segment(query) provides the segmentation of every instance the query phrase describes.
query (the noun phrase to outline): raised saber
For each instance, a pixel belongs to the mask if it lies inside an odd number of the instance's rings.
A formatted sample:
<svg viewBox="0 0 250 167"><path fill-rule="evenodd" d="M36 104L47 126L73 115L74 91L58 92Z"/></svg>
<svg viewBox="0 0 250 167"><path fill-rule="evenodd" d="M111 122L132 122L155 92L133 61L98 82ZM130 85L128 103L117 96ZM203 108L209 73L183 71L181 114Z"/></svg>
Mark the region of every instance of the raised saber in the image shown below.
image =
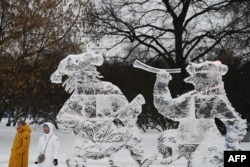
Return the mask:
<svg viewBox="0 0 250 167"><path fill-rule="evenodd" d="M181 71L181 69L180 68L172 69L163 69L152 67L148 65L147 65L142 62L138 60L135 60L134 64L133 62L133 67L137 68L142 69L149 72L156 73L160 72L161 70L165 70L169 73L180 73Z"/></svg>

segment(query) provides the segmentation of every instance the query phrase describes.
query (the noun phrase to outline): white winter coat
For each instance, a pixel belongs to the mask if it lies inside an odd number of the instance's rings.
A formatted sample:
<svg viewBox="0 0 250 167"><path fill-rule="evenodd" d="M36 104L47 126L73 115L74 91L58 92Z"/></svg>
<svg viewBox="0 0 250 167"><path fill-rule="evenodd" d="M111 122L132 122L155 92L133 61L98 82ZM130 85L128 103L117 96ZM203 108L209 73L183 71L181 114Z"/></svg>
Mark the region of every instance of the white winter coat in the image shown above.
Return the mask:
<svg viewBox="0 0 250 167"><path fill-rule="evenodd" d="M60 146L59 137L54 134L53 133L53 127L54 127L52 123L48 122L44 123L43 125L47 124L50 129L50 132L47 134L44 133L39 139L38 144L38 155L44 153L44 149L45 151L45 160L37 166L40 167L54 167L53 161L54 159L58 159L58 154ZM47 148L46 145L46 143L47 144ZM59 165L60 164L56 165L59 166ZM45 149L46 146L46 150Z"/></svg>

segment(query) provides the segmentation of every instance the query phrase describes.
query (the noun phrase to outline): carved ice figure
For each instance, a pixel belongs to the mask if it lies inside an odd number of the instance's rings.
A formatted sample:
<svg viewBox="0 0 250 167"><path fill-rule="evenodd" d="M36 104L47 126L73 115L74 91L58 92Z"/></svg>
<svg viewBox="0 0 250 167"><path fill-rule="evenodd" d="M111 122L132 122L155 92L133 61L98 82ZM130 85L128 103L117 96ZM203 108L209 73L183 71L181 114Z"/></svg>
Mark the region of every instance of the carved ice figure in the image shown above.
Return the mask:
<svg viewBox="0 0 250 167"><path fill-rule="evenodd" d="M221 62L217 61L212 62L208 61L199 64L191 63L186 67L186 71L191 75L185 79L185 82L190 83L194 85L194 90L181 95L175 98L172 98L171 93L168 87L168 84L172 77L170 73L179 71L176 70L156 69L137 61L133 66L152 72L157 73L157 76L154 87L154 104L160 114L166 117L170 118L179 122L178 128L164 131L158 140L158 149L163 157L162 164L168 164L183 156L187 159L189 167L197 167L195 164L195 155L201 155L205 152L211 156L210 159L203 156L199 156L204 167L213 166L223 166L223 154L219 154L225 149L240 150L239 143L243 138L246 133L246 120L243 120L231 105L226 95L224 88L224 84L221 77L226 74L228 69L226 65L221 64ZM214 120L212 120L216 117L223 121L227 128L230 129L224 138L224 144L221 144L222 137L219 134L215 135L211 138L211 132L219 132ZM212 144L214 149L204 146ZM208 161L213 161L210 166ZM215 156L219 156L219 158L215 160ZM213 151L217 149L220 151ZM218 165L214 165L215 162Z"/></svg>
<svg viewBox="0 0 250 167"><path fill-rule="evenodd" d="M96 54L89 52L77 55L69 55L61 61L56 71L51 76L51 82L56 83L62 83L68 93L73 93L65 103L58 113L57 118L58 125L61 130L68 131L73 131L77 137L72 149L70 156L67 160L67 165L70 167L80 166L85 167L87 163L87 158L98 159L109 157L109 162L111 166L115 166L112 156L122 148L127 148L130 152L133 159L137 162L139 166L149 166L152 162L154 158L147 159L143 156L144 152L141 143L142 138L139 130L136 124L137 118L141 111L141 105L145 103L143 95L138 95L129 103L128 101L119 88L111 83L100 80L101 76L95 67L102 65L104 60L102 54ZM67 76L66 80L62 82L63 76Z"/></svg>
<svg viewBox="0 0 250 167"><path fill-rule="evenodd" d="M225 144L225 137L226 133L220 133L222 132L216 128L212 127L211 127L207 129L203 139L195 151L191 154L190 161L190 166L197 167L197 166L200 167L224 167L223 161L224 161L223 157L225 149L226 149ZM224 125L225 131L226 132L226 127L224 123ZM217 120L221 121L218 119L217 119Z"/></svg>

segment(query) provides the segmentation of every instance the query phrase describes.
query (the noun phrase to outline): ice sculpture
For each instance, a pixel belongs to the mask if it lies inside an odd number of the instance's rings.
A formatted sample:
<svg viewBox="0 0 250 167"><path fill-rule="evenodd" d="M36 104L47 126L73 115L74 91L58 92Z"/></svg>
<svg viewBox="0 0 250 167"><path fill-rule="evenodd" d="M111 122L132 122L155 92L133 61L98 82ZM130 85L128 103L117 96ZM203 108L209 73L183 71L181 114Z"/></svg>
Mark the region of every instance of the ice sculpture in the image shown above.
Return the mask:
<svg viewBox="0 0 250 167"><path fill-rule="evenodd" d="M51 82L53 83L62 84L67 92L72 94L62 107L57 116L58 125L61 130L68 131L73 131L76 136L76 140L73 145L72 151L67 160L68 167L74 167L78 166L85 167L87 164L87 159L101 159L109 156L109 166L116 166L113 155L122 148L125 148L129 150L133 159L137 162L139 166L149 166L155 157L147 158L144 157L144 151L141 144L142 137L136 123L138 115L141 113L141 106L145 103L143 95L138 95L129 103L128 101L119 88L109 82L102 81L100 80L101 76L96 67L102 65L104 61L103 55L89 52L76 55L69 55L61 61L56 71L51 76ZM67 79L63 81L63 76L67 76Z"/></svg>
<svg viewBox="0 0 250 167"><path fill-rule="evenodd" d="M218 61L207 61L198 64L194 63L190 63L186 68L187 72L191 75L183 81L194 85L194 90L181 95L175 98L172 98L171 93L168 87L169 82L172 78L171 73L178 72L178 69L159 69L148 66L139 61L136 61L133 66L139 68L158 74L157 75L154 87L154 104L160 114L171 119L178 121L178 128L166 130L162 133L158 139L158 149L163 158L161 162L163 164L168 164L184 156L187 160L189 167L214 167L212 166L223 167L223 151L227 149L232 150L241 150L239 143L243 138L246 133L247 124L235 110L231 105L226 95L224 88L224 84L221 77L226 74L228 69L227 66ZM214 118L221 119L227 130L226 134L219 133L220 127L215 123Z"/></svg>

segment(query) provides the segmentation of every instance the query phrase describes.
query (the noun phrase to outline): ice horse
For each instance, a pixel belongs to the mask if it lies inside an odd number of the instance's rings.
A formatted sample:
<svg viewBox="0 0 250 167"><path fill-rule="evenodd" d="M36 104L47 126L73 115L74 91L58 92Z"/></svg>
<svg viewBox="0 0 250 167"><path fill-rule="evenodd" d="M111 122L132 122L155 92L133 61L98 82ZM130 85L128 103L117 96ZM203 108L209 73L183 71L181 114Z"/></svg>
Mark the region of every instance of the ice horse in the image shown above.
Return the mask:
<svg viewBox="0 0 250 167"><path fill-rule="evenodd" d="M185 82L193 84L194 89L175 98L172 97L168 85L172 78L171 73L176 73L180 72L180 69L160 69L149 66L137 60L134 63L134 67L143 69L150 72L156 73L156 78L153 95L154 95L154 104L160 114L178 122L178 127L175 129L169 129L164 131L158 138L158 150L162 156L161 164L169 164L181 157L185 157L187 160L187 166L190 167L223 167L223 152L226 150L241 150L239 143L243 138L246 133L247 124L246 120L242 119L239 113L233 108L226 95L224 88L224 84L221 77L226 74L228 70L228 67L219 61L206 61L202 63L189 63L186 69L190 76L184 79ZM218 126L220 121L224 128Z"/></svg>
<svg viewBox="0 0 250 167"><path fill-rule="evenodd" d="M122 148L125 148L129 150L130 154L137 164L139 166L149 166L152 162L154 158L148 159L144 156L144 151L141 143L142 139L140 132L136 124L137 118L141 111L141 106L145 103L143 95L138 94L130 103L126 98L118 87L109 82L101 81L102 76L97 70L96 66L102 65L104 61L103 55L90 52L86 52L81 54L72 54L62 59L56 71L51 76L51 83L62 84L67 92L72 94L61 108L57 116L57 121L59 128L63 131L68 131L72 132L77 136L72 148L72 151L66 161L68 167L74 167L78 166L85 167L87 166L87 159L97 159L108 158L110 166L117 166L113 156Z"/></svg>

